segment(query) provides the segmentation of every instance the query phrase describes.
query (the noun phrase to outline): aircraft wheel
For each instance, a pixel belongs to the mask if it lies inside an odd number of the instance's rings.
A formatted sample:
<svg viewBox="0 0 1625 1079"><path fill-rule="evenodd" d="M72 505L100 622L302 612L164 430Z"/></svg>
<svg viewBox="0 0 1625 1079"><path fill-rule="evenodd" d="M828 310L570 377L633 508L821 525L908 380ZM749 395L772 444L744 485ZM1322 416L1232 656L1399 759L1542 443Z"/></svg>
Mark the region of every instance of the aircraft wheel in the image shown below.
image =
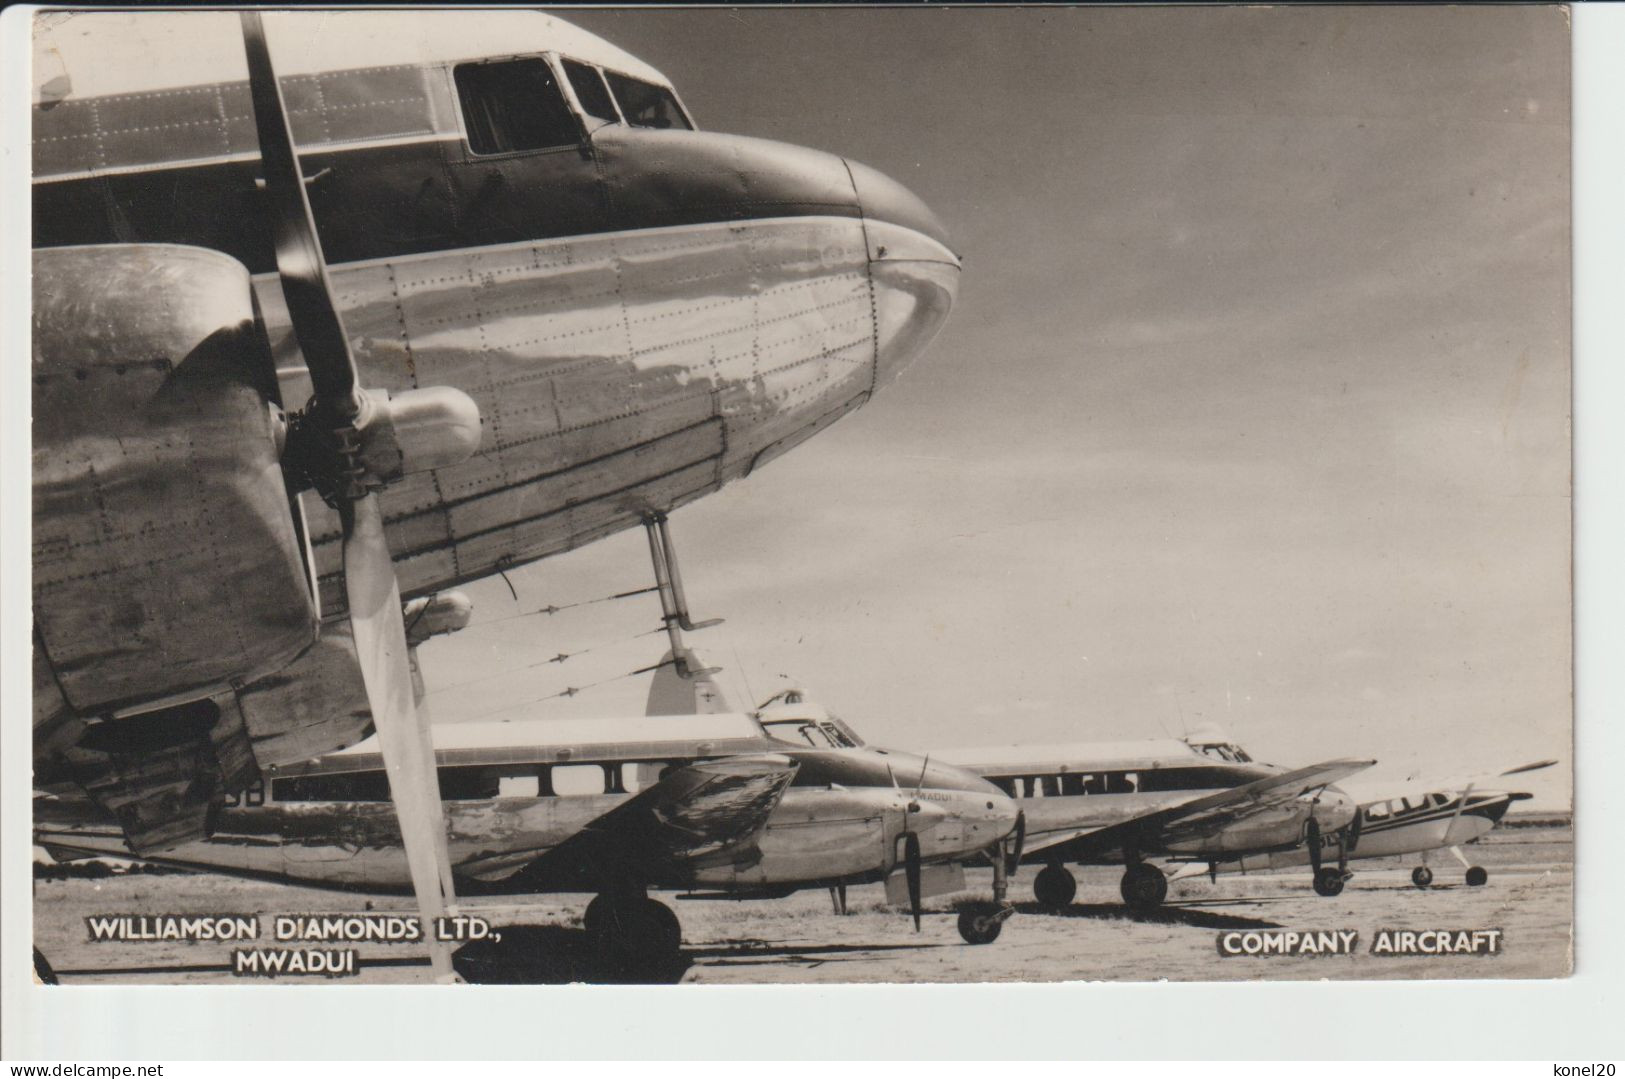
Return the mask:
<svg viewBox="0 0 1625 1079"><path fill-rule="evenodd" d="M665 904L643 897L614 901L600 895L589 907L584 920L598 950L607 957L625 962L660 963L676 957L681 951L681 927L676 915ZM602 905L595 914L593 906L601 901Z"/></svg>
<svg viewBox="0 0 1625 1079"><path fill-rule="evenodd" d="M1419 888L1426 888L1431 885L1433 878L1433 873L1427 866L1419 866L1414 868L1411 875L1411 879L1414 885Z"/></svg>
<svg viewBox="0 0 1625 1079"><path fill-rule="evenodd" d="M1154 866L1143 863L1137 863L1127 868L1122 879L1120 888L1124 903L1134 910L1146 911L1155 909L1161 905L1166 898L1168 890L1167 880L1163 873Z"/></svg>
<svg viewBox="0 0 1625 1079"><path fill-rule="evenodd" d="M1058 864L1051 864L1040 870L1034 881L1033 888L1034 897L1039 904L1051 908L1063 908L1071 904L1076 894L1076 882L1072 874L1064 867Z"/></svg>
<svg viewBox="0 0 1625 1079"><path fill-rule="evenodd" d="M1483 885L1487 882L1488 876L1487 870L1478 866L1473 866L1467 869L1465 876L1465 883L1469 886L1477 887Z"/></svg>
<svg viewBox="0 0 1625 1079"><path fill-rule="evenodd" d="M1332 897L1341 893L1344 887L1345 881L1343 873L1334 867L1324 867L1315 874L1314 881L1314 890L1321 896Z"/></svg>
<svg viewBox="0 0 1625 1079"><path fill-rule="evenodd" d="M965 943L978 945L992 943L1001 934L1004 918L997 916L1001 908L995 904L979 904L961 911L958 917L958 929Z"/></svg>
<svg viewBox="0 0 1625 1079"><path fill-rule="evenodd" d="M612 901L608 896L601 894L596 896L591 900L583 913L583 926L588 933L596 936L603 925L604 919Z"/></svg>

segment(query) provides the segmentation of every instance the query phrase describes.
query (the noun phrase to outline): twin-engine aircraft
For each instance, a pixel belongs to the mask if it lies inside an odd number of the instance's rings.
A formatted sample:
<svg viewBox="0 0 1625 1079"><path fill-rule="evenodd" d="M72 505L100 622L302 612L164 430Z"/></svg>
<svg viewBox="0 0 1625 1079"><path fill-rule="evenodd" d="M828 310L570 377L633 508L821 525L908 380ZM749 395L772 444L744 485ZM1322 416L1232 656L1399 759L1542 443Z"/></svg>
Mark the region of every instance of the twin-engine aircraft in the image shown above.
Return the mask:
<svg viewBox="0 0 1625 1079"><path fill-rule="evenodd" d="M584 914L587 931L609 959L628 964L662 964L680 948L680 928L671 908L646 896L649 888L685 889L715 898L778 898L804 887L837 887L900 876L918 927L925 880L946 875L964 885L958 864L983 855L1003 868L1019 810L1000 790L967 771L913 755L854 744L835 733L814 741L738 712L587 721L521 721L441 725L433 729L452 869L459 895L522 895L549 892L597 892ZM411 885L379 748L372 740L278 773L234 796L218 814L212 836L141 857L152 862L289 883L375 893L405 892ZM58 858L135 854L86 799L37 798L34 840ZM958 915L961 934L972 944L995 940L1011 907L999 902L969 906Z"/></svg>
<svg viewBox="0 0 1625 1079"><path fill-rule="evenodd" d="M1360 819L1354 802L1334 784L1376 763L1369 760L1339 759L1289 771L1256 762L1220 732L1209 730L1175 740L938 750L932 756L976 771L1015 799L1023 812L1026 834L1022 861L1044 865L1034 880L1034 895L1043 905L1061 907L1072 902L1077 885L1066 864L1123 864L1121 891L1124 902L1135 909L1154 909L1166 899L1169 879L1149 857L1180 857L1225 862L1249 852L1305 850L1315 870L1316 891L1336 895L1347 878L1346 856L1359 842ZM1322 865L1323 838L1342 837L1335 848L1337 865Z"/></svg>
<svg viewBox="0 0 1625 1079"><path fill-rule="evenodd" d="M1421 863L1412 869L1411 880L1419 889L1431 886L1435 877L1427 862L1428 852L1445 849L1464 867L1464 882L1469 886L1483 886L1490 878L1487 870L1472 863L1460 848L1481 839L1497 826L1514 803L1534 796L1528 792L1497 789L1499 779L1551 767L1557 761L1546 760L1519 766L1492 776L1445 785L1433 789L1364 802L1358 806L1358 824L1347 833L1355 837L1345 854L1340 848L1342 833L1323 836L1322 857L1360 859L1421 854ZM1309 860L1308 849L1256 853L1210 865L1182 865L1170 877L1171 881L1207 873L1252 871L1305 865Z"/></svg>
<svg viewBox="0 0 1625 1079"><path fill-rule="evenodd" d="M375 725L402 819L419 893L453 889L436 815L432 747L413 702L400 602L567 550L679 507L749 473L866 402L933 339L956 298L960 265L931 211L894 181L832 153L698 130L670 80L644 62L559 20L532 11L43 12L34 37L33 585L35 782L48 790L76 787L109 814L137 853L200 841L223 797L274 770L355 743Z"/></svg>

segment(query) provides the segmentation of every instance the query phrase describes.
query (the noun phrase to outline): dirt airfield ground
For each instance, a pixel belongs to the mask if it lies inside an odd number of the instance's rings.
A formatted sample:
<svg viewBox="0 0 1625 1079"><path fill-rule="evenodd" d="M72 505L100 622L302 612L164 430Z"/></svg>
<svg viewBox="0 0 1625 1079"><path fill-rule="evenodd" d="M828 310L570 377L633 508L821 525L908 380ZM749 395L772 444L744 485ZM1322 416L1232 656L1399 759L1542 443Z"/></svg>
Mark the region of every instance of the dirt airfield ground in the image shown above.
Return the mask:
<svg viewBox="0 0 1625 1079"><path fill-rule="evenodd" d="M1422 891L1409 883L1414 858L1356 862L1357 874L1338 898L1317 897L1304 870L1181 881L1172 887L1168 907L1149 916L1129 914L1117 900L1118 869L1080 869L1076 904L1061 915L1045 913L1031 901L1032 866L1024 867L1011 892L1019 910L993 945L965 946L957 932L952 908L960 899L987 898L990 873L969 873L970 892L929 900L922 933L915 933L907 916L885 905L880 885L851 888L847 916L835 917L826 891L807 891L777 901L689 901L664 893L685 928L682 962L664 970L610 971L595 967L579 918L588 896L544 896L524 901L477 899L464 910L487 919L503 939L464 945L456 964L468 981L516 984L581 981L719 983L965 982L1562 977L1570 971L1573 882L1572 831L1567 828L1499 829L1466 852L1491 873L1486 887L1465 887L1460 865L1442 851L1430 857L1436 884ZM242 983L229 969L233 944L217 942L90 942L87 916L121 914L247 913L261 916L261 947L271 946L271 917L280 914L363 911L370 901L350 895L201 875L133 875L35 881L35 942L65 984ZM1278 928L1292 930L1355 930L1360 936L1354 955L1219 958L1217 941L1223 931ZM1498 956L1390 957L1369 954L1376 930L1383 929L1502 929L1505 943ZM421 945L356 944L359 973L345 982L400 984L425 977ZM369 909L410 911L410 900L374 898ZM282 976L278 984L323 983L322 977Z"/></svg>

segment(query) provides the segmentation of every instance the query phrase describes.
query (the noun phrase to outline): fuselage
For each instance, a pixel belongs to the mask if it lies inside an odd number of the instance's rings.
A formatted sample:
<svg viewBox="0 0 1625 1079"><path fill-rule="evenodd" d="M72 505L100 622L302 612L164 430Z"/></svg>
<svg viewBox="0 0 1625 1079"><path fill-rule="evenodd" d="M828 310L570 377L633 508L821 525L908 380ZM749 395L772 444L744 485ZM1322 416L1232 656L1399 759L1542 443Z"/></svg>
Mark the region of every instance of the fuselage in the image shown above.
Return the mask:
<svg viewBox="0 0 1625 1079"><path fill-rule="evenodd" d="M1283 773L1279 767L1256 762L1230 742L1160 739L1129 742L970 748L938 751L937 758L967 767L1013 797L1025 815L1027 837L1081 835L1169 809L1202 796ZM1353 819L1354 803L1336 787L1329 787L1312 796L1217 817L1194 816L1145 833L1135 854L1233 856L1236 852L1294 848L1304 841L1311 816L1324 833L1341 828ZM1121 848L1094 853L1085 861L1120 862L1125 858ZM1045 849L1037 844L1028 861L1046 861Z"/></svg>
<svg viewBox="0 0 1625 1079"><path fill-rule="evenodd" d="M687 503L747 474L861 405L920 352L940 328L956 296L960 266L932 212L896 182L838 155L754 138L696 130L669 80L645 63L563 22L534 12L310 12L271 14L266 21L320 239L363 387L394 391L441 384L467 392L482 413L481 450L465 463L405 478L380 495L402 593L416 596L581 545ZM36 38L36 104L33 115L35 248L172 243L222 252L246 266L271 342L282 406L303 406L310 387L278 284L237 20L232 12L91 13L42 24ZM36 540L54 551L47 573L36 572L36 608L50 612L55 594L102 566L108 553L72 539L83 522L40 520ZM324 616L343 613L337 515L304 496ZM161 569L176 557L170 540L142 551L141 528L110 521L124 559ZM46 646L72 657L73 642L41 619Z"/></svg>
<svg viewBox="0 0 1625 1079"><path fill-rule="evenodd" d="M1490 832L1503 819L1512 803L1529 795L1510 792L1474 791L1470 792L1433 792L1360 804L1358 834L1346 855L1349 860L1397 856L1453 847L1474 842ZM1300 866L1310 863L1307 848L1263 853L1218 865L1219 871L1243 871ZM1342 836L1325 834L1322 839L1322 856L1334 860L1341 852Z"/></svg>
<svg viewBox="0 0 1625 1079"><path fill-rule="evenodd" d="M906 753L863 747L819 749L794 746L766 737L749 716L651 717L633 724L640 737L616 740L616 723L474 724L437 728L437 750L452 866L466 892L547 891L520 870L625 802L671 767L735 755L773 753L794 762L797 774L759 832L744 842L673 869L650 868L649 885L751 892L882 878L899 863L902 833L917 835L923 863L959 862L995 845L1013 829L1018 809L1000 791L970 773ZM239 794L218 814L211 838L180 845L148 860L195 869L345 890L401 892L411 884L385 772L372 742L285 771ZM60 853L132 856L121 835L83 801L36 800L35 841ZM520 731L545 731L547 741L526 741Z"/></svg>

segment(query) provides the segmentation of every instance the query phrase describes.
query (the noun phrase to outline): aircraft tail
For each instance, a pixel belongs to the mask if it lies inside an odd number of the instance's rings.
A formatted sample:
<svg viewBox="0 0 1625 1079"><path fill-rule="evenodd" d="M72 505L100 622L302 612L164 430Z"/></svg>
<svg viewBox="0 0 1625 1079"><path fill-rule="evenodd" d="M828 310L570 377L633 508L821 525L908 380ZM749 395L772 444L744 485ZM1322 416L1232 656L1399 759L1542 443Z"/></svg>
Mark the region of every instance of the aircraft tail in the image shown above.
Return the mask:
<svg viewBox="0 0 1625 1079"><path fill-rule="evenodd" d="M731 711L730 705L720 686L712 679L710 671L702 664L690 649L684 648L679 656L671 650L667 651L653 677L647 702L646 715L716 714Z"/></svg>

